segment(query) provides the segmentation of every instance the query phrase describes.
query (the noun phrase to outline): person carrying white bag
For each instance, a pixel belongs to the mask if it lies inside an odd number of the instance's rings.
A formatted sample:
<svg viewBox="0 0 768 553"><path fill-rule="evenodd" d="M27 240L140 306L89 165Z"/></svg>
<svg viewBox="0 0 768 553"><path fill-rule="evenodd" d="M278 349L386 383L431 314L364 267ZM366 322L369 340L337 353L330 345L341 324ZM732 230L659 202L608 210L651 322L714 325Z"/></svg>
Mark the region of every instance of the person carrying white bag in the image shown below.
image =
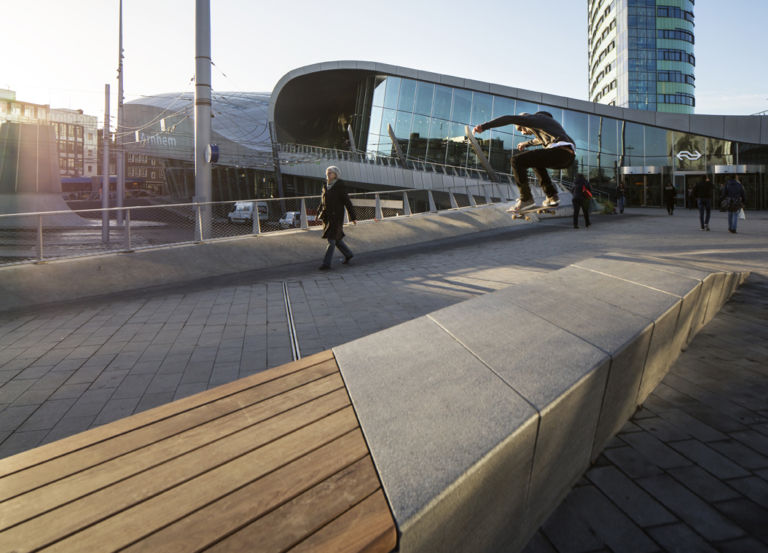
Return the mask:
<svg viewBox="0 0 768 553"><path fill-rule="evenodd" d="M739 219L745 219L743 208L746 202L746 195L743 185L739 182L735 176L731 176L723 187L721 197L721 205L727 208L728 218L729 232L733 233L737 233L737 224Z"/></svg>

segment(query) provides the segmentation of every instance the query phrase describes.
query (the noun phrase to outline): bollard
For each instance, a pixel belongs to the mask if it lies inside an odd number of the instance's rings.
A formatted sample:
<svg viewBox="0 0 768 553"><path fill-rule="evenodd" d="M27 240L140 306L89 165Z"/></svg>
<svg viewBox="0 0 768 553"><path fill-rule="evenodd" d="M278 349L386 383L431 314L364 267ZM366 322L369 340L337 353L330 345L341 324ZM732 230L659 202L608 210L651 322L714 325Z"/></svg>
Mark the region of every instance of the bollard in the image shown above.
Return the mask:
<svg viewBox="0 0 768 553"><path fill-rule="evenodd" d="M306 211L306 206L305 199L303 198L301 199L300 216L300 229L308 229L308 223Z"/></svg>
<svg viewBox="0 0 768 553"><path fill-rule="evenodd" d="M131 250L131 229L130 220L131 220L130 216L131 210L126 208L124 219L124 250Z"/></svg>
<svg viewBox="0 0 768 553"><path fill-rule="evenodd" d="M43 261L43 228L42 215L38 215L37 241L38 249L38 261Z"/></svg>
<svg viewBox="0 0 768 553"><path fill-rule="evenodd" d="M258 206L257 202L253 202L252 217L252 233L256 235L261 233L260 224L260 214L258 210Z"/></svg>

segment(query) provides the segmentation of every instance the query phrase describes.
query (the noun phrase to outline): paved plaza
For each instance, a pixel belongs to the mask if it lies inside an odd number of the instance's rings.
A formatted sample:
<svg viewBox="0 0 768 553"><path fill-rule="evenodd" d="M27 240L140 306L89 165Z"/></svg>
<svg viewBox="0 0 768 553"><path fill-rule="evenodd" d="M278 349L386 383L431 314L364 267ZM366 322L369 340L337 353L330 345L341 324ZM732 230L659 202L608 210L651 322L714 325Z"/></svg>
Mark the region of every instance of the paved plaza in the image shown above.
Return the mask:
<svg viewBox="0 0 768 553"><path fill-rule="evenodd" d="M0 457L4 457L293 360L285 304L288 297L301 356L315 353L479 295L491 292L605 252L658 256L754 273L715 319L703 329L652 396L608 448L530 544L529 551L768 551L768 350L766 338L768 324L768 212L749 213L736 235L728 234L725 214L714 212L711 232L700 232L696 211L679 209L670 217L664 211L635 209L622 215L596 216L590 230L574 230L568 217L441 242L376 253L359 253L350 267L338 265L326 274L316 270L325 247L318 239L318 261L175 286L0 314ZM362 252L350 227L349 246Z"/></svg>

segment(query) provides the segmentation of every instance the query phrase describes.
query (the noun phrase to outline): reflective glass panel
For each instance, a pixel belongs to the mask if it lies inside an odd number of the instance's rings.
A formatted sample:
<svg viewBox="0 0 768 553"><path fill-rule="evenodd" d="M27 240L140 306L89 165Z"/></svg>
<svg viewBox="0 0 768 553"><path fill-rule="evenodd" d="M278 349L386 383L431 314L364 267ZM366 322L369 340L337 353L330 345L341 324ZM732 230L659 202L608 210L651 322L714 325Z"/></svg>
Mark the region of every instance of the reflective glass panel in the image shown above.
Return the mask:
<svg viewBox="0 0 768 553"><path fill-rule="evenodd" d="M671 139L671 133L657 127L645 126L645 164L653 166L665 166L669 165L669 158L671 146L669 142Z"/></svg>
<svg viewBox="0 0 768 553"><path fill-rule="evenodd" d="M409 157L420 160L424 160L426 156L428 141L429 119L425 116L415 115L413 118L413 122L409 139L408 153Z"/></svg>
<svg viewBox="0 0 768 553"><path fill-rule="evenodd" d="M469 121L470 127L487 121L492 118L492 110L493 100L490 95L475 92L473 95L471 117Z"/></svg>
<svg viewBox="0 0 768 553"><path fill-rule="evenodd" d="M620 149L620 162L622 166L640 166L645 165L644 154L644 126L634 123L622 121L620 124L620 139L619 143Z"/></svg>
<svg viewBox="0 0 768 553"><path fill-rule="evenodd" d="M430 138L439 139L445 139L450 137L450 123L446 120L433 118L431 121L429 136Z"/></svg>
<svg viewBox="0 0 768 553"><path fill-rule="evenodd" d="M386 81L386 91L384 101L384 107L391 109L395 109L397 107L397 103L401 79L396 77L388 77Z"/></svg>
<svg viewBox="0 0 768 553"><path fill-rule="evenodd" d="M382 79L375 87L372 102L373 106L383 106L386 86L387 79Z"/></svg>
<svg viewBox="0 0 768 553"><path fill-rule="evenodd" d="M400 87L400 91L398 105L398 110L408 112L412 112L415 98L416 86L416 82L409 79L402 79Z"/></svg>
<svg viewBox="0 0 768 553"><path fill-rule="evenodd" d="M430 115L432 108L432 104L435 85L428 83L418 82L416 90L416 98L414 110L417 114Z"/></svg>
<svg viewBox="0 0 768 553"><path fill-rule="evenodd" d="M492 118L496 118L505 115L512 115L516 113L515 103L514 99L505 98L501 97L494 97L493 105Z"/></svg>
<svg viewBox="0 0 768 553"><path fill-rule="evenodd" d="M379 136L381 128L382 112L382 108L378 107L374 107L371 111L371 117L369 129L368 149L375 150L377 149L377 145L379 141Z"/></svg>
<svg viewBox="0 0 768 553"><path fill-rule="evenodd" d="M435 89L434 102L432 114L435 117L443 119L450 119L452 97L452 92L450 88L440 85L435 85Z"/></svg>
<svg viewBox="0 0 768 553"><path fill-rule="evenodd" d="M577 149L581 149L586 153L589 148L589 140L588 131L589 121L588 114L567 110L564 115L563 127L566 132L575 142Z"/></svg>
<svg viewBox="0 0 768 553"><path fill-rule="evenodd" d="M396 123L397 124L393 125L395 133L398 139L406 139L409 137L411 130L411 126L413 115L409 112L404 112L398 111L396 117Z"/></svg>
<svg viewBox="0 0 768 553"><path fill-rule="evenodd" d="M453 108L451 118L452 121L466 124L470 121L470 114L472 99L472 92L461 89L455 89L454 91Z"/></svg>

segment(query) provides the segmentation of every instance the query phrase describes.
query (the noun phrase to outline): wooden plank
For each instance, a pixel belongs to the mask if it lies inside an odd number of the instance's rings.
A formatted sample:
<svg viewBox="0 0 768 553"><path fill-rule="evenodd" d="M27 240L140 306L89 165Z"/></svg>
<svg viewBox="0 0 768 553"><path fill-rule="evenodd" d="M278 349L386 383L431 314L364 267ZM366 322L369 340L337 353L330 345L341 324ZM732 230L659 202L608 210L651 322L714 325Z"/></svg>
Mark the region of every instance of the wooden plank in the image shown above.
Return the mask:
<svg viewBox="0 0 768 553"><path fill-rule="evenodd" d="M0 479L0 501L7 499L128 453L146 445L174 435L219 417L238 411L243 407L275 396L338 371L335 361L328 361L306 369L223 398L123 434L116 435L93 445L16 472Z"/></svg>
<svg viewBox="0 0 768 553"><path fill-rule="evenodd" d="M226 439L204 447L76 501L0 533L0 550L28 551L56 542L51 546L54 551L97 551L104 543L128 545L143 536L183 517L191 510L215 500L357 427L357 421L350 406L334 412L339 403L347 402L346 391L340 391L250 428ZM335 394L346 396L334 404L328 399ZM55 541L73 532L79 532L62 541Z"/></svg>
<svg viewBox="0 0 768 553"><path fill-rule="evenodd" d="M190 551L192 543L200 551L236 531L237 541L230 538L213 546L213 551L252 551L257 543L259 553L280 552L334 518L375 491L379 483L361 432L356 430L272 473L167 527L126 549L125 553ZM291 509L277 508L291 504ZM248 527L248 532L237 530ZM262 522L266 513L267 523Z"/></svg>
<svg viewBox="0 0 768 553"><path fill-rule="evenodd" d="M338 396L338 406L345 406L343 381L339 372L243 409L142 448L16 497L0 504L0 530L17 524L106 487L199 448L214 441L221 440L248 427L280 414L335 391L342 391Z"/></svg>
<svg viewBox="0 0 768 553"><path fill-rule="evenodd" d="M397 533L384 493L379 490L355 507L312 535L294 548L290 549L287 553L390 553L397 546Z"/></svg>
<svg viewBox="0 0 768 553"><path fill-rule="evenodd" d="M4 459L0 461L0 477L16 472L65 454L74 452L102 441L176 415L205 404L219 400L246 390L329 361L336 365L330 349L287 364L282 365L186 398L139 413L135 415L75 435Z"/></svg>

